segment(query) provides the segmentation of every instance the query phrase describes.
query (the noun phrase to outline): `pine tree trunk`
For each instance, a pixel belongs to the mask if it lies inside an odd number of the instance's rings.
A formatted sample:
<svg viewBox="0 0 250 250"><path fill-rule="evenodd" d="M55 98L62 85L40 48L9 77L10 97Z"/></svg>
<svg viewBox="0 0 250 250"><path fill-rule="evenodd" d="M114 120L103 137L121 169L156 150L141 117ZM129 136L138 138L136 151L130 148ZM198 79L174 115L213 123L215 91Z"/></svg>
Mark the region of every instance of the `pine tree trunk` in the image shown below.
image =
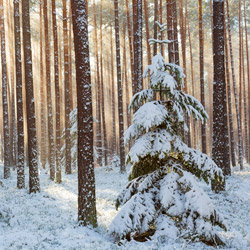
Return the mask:
<svg viewBox="0 0 250 250"><path fill-rule="evenodd" d="M204 78L204 48L203 29L203 21L202 4L202 0L200 0L198 1L199 9L199 52L200 70L200 89L201 99L201 103L205 108L205 97ZM201 127L202 145L202 152L205 153L207 152L206 145L206 124L204 123L202 123Z"/></svg>
<svg viewBox="0 0 250 250"><path fill-rule="evenodd" d="M45 99L44 82L44 75L43 46L43 27L42 14L43 10L42 6L43 2L41 2L40 5L40 53L40 113L41 111L40 118L41 122L40 127L41 125L40 144L40 149L41 165L44 170L47 159L46 158L46 117L45 112L46 114L46 110L45 106L47 106L47 100Z"/></svg>
<svg viewBox="0 0 250 250"><path fill-rule="evenodd" d="M57 183L61 183L61 176L60 155L60 104L59 100L60 100L59 79L59 75L58 54L58 35L57 30L56 9L56 5L55 0L52 0L52 16L53 30L54 50L54 69L55 93L55 97L57 101L55 102L56 108L55 106L56 120L56 138L55 143L56 147L55 148L56 172L56 181Z"/></svg>
<svg viewBox="0 0 250 250"><path fill-rule="evenodd" d="M158 0L154 0L154 39L157 39L158 35L158 26L156 22L159 20L157 20L158 16ZM157 43L154 43L153 48L153 55L155 56L157 53Z"/></svg>
<svg viewBox="0 0 250 250"><path fill-rule="evenodd" d="M226 28L224 32L225 34L225 39L224 37L225 43L225 57L226 61L225 62L226 70L227 88L227 95L228 107L229 123L230 141L231 156L232 166L234 167L236 166L235 151L235 143L234 136L233 123L232 108L231 91L231 87L229 69L229 63L228 48L227 39L227 35ZM228 171L226 175L230 175L232 171ZM225 25L224 25L225 27L227 26ZM229 169L228 169L227 170L231 170Z"/></svg>
<svg viewBox="0 0 250 250"><path fill-rule="evenodd" d="M174 59L175 56L174 51L174 42L173 25L173 4L172 0L166 0L167 16L167 28L168 40L173 41L173 42L168 43L168 49L169 63L174 63L175 60Z"/></svg>
<svg viewBox="0 0 250 250"><path fill-rule="evenodd" d="M78 199L78 221L85 226L90 225L97 226L96 210L95 187L94 162L93 159L93 125L92 100L90 70L89 54L88 31L88 23L86 10L87 10L87 0L71 0L74 41L75 49L76 71L77 93L78 121Z"/></svg>
<svg viewBox="0 0 250 250"><path fill-rule="evenodd" d="M129 46L130 58L131 73L132 83L134 82L134 68L133 70L134 65L133 50L133 44L131 23L129 11L128 0L126 0L126 13L128 29Z"/></svg>
<svg viewBox="0 0 250 250"><path fill-rule="evenodd" d="M49 32L48 15L48 11L47 0L44 0L43 12L44 14L45 35L45 47L46 67L46 74L47 94L47 101L48 121L48 153L47 151L50 169L50 180L54 180L55 176L54 147L54 143L53 122L52 104L51 85L51 75L50 71L51 67L50 54L50 45Z"/></svg>
<svg viewBox="0 0 250 250"><path fill-rule="evenodd" d="M172 7L173 23L173 31L174 47L174 52L175 56L174 63L178 65L179 65L180 61L179 63L179 53L178 36L178 30L177 28L178 24L177 19L178 21L177 17L177 13L176 0L172 0Z"/></svg>
<svg viewBox="0 0 250 250"><path fill-rule="evenodd" d="M118 6L118 0L114 0L114 4L115 22L115 31L116 51L117 71L117 79L118 99L118 106L119 126L119 138L120 158L120 170L121 172L125 172L125 156L124 141L123 137L124 131L123 112L123 94L121 82L121 72L120 53L120 46L119 29L119 25Z"/></svg>
<svg viewBox="0 0 250 250"><path fill-rule="evenodd" d="M71 138L70 131L70 100L69 71L69 58L68 39L68 35L67 14L67 5L66 0L63 0L63 29L64 59L64 75L65 103L65 173L67 174L71 174L71 141L70 136Z"/></svg>
<svg viewBox="0 0 250 250"><path fill-rule="evenodd" d="M148 8L147 0L144 0L144 7L145 21L146 37L147 53L147 62L149 66L151 63L151 50L148 40L149 42L150 37L149 32L149 23Z"/></svg>
<svg viewBox="0 0 250 250"><path fill-rule="evenodd" d="M250 111L250 78L250 68L249 57L248 40L247 28L246 15L246 1L244 0L244 15L245 33L245 44L246 50L247 68L247 76L248 94L248 108L248 115ZM248 146L248 153L247 158L248 164L250 161L250 140L248 137L248 143L247 148ZM248 116L248 135L250 135L250 119Z"/></svg>
<svg viewBox="0 0 250 250"><path fill-rule="evenodd" d="M16 74L16 96L17 118L17 127L18 147L17 154L18 152L17 174L17 187L20 189L25 188L24 162L24 136L23 119L24 121L23 114L23 106L22 83L22 65L21 48L20 21L19 4L19 0L14 0L14 24L15 46L15 52Z"/></svg>
<svg viewBox="0 0 250 250"><path fill-rule="evenodd" d="M3 116L3 127L4 155L4 179L6 179L10 177L10 156L11 152L10 147L10 140L9 121L9 117L8 96L8 91L7 72L6 51L5 38L4 13L3 0L0 0L0 18L1 46L1 55L2 77L2 94Z"/></svg>
<svg viewBox="0 0 250 250"><path fill-rule="evenodd" d="M100 166L102 162L102 144L101 125L101 98L100 79L99 62L98 43L97 30L96 15L97 17L96 9L95 0L93 1L94 19L94 33L95 47L96 67L97 87L97 101L96 99L97 105L97 121L98 119L97 128L96 142L97 152L97 156L98 154L97 160L97 164Z"/></svg>
<svg viewBox="0 0 250 250"><path fill-rule="evenodd" d="M104 161L104 165L107 166L107 149L108 151L107 144L107 135L106 128L105 109L105 99L104 88L103 69L103 45L102 26L102 0L100 0L100 44L101 42L100 51L100 69L101 73L100 77L101 91L101 106L102 124L103 142L103 149Z"/></svg>
<svg viewBox="0 0 250 250"><path fill-rule="evenodd" d="M29 0L22 0L22 14L23 36L24 57L25 75L26 102L27 115L28 141L28 147L29 169L29 189L30 193L39 192L40 188L38 170L37 146L36 127L35 109L34 105L33 82L32 61L31 38L30 23Z"/></svg>
<svg viewBox="0 0 250 250"><path fill-rule="evenodd" d="M243 161L242 142L242 138L240 117L239 108L238 95L237 93L236 80L234 68L233 48L232 45L231 31L230 20L229 7L228 0L226 0L227 10L227 25L229 40L230 55L231 61L231 67L233 82L234 94L235 98L236 114L237 118L238 136L239 157L239 162L241 170L243 169Z"/></svg>
<svg viewBox="0 0 250 250"><path fill-rule="evenodd" d="M229 150L228 137L227 114L226 88L225 79L224 51L224 1L213 1L213 31L214 37L213 46L214 54L213 58L214 66L214 74L213 97L213 136L213 140L212 151L213 159L218 166L222 169L224 174L226 174L229 167L230 169L230 161ZM225 187L215 187L220 189Z"/></svg>
<svg viewBox="0 0 250 250"><path fill-rule="evenodd" d="M111 25L110 32L111 50L111 73L112 91L112 102L111 100L112 106L111 108L112 112L112 123L113 139L112 146L114 155L115 154L117 154L116 149L117 148L116 141L116 119L115 98L115 88L114 71L114 59L113 44L112 27Z"/></svg>

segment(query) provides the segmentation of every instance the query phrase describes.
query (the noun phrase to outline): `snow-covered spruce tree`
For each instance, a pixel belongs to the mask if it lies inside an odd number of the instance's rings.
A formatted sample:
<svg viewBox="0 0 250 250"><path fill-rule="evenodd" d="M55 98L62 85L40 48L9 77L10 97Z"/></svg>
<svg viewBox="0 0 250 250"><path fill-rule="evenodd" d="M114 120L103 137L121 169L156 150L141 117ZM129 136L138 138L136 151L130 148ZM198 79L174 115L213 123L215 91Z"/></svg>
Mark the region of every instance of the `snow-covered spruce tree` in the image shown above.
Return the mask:
<svg viewBox="0 0 250 250"><path fill-rule="evenodd" d="M203 180L208 184L212 183L222 184L224 180L222 172L208 156L195 149L190 148L183 142L180 128L188 129L185 123L184 115L193 116L204 123L208 116L200 102L193 97L181 91L184 75L181 67L165 62L162 56L158 54L152 60L152 64L145 69L144 77L150 75L149 89L144 90L134 95L129 108L138 108L133 117L133 123L125 133L125 142L133 140L134 144L127 156L126 163L132 166L129 178L130 182L118 197L116 207L123 206L110 225L110 233L118 239L131 238L143 240L151 236L176 239L180 237L196 240L200 240L211 245L223 243L217 231L216 225L226 230L222 217L216 210L209 197L199 186L199 182Z"/></svg>

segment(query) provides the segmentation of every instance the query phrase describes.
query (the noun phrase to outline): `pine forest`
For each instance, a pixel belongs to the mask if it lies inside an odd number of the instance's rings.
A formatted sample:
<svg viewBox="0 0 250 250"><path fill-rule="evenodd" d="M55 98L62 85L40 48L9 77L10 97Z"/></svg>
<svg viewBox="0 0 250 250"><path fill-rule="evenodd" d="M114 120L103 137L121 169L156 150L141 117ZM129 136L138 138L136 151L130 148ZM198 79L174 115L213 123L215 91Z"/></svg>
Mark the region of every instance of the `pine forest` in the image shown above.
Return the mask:
<svg viewBox="0 0 250 250"><path fill-rule="evenodd" d="M60 249L108 250L113 249L141 250L204 249L250 249L250 12L250 0L35 0L0 0L0 202L0 250L37 249L53 250Z"/></svg>

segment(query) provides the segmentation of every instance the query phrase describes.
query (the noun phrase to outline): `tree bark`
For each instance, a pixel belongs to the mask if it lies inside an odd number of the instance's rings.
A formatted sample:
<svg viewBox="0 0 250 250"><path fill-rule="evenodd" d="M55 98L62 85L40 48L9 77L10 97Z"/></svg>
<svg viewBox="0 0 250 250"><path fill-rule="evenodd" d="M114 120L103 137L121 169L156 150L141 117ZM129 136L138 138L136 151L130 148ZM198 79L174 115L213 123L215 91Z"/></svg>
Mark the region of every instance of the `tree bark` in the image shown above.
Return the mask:
<svg viewBox="0 0 250 250"><path fill-rule="evenodd" d="M119 126L119 138L120 158L120 170L121 172L125 172L125 155L124 140L123 136L124 132L123 105L123 93L121 81L121 71L120 52L120 46L119 29L119 25L118 6L118 0L114 0L114 4L115 22L115 31L116 51L117 71L117 79L118 99L118 106Z"/></svg>
<svg viewBox="0 0 250 250"><path fill-rule="evenodd" d="M45 48L46 68L46 74L47 94L47 101L48 121L48 157L50 169L50 179L54 181L55 175L55 164L54 160L55 160L54 156L55 156L54 147L54 143L53 122L52 104L51 87L51 71L50 73L51 68L50 49L49 29L48 18L48 9L47 0L44 0L44 4L43 9L44 16L45 36Z"/></svg>
<svg viewBox="0 0 250 250"><path fill-rule="evenodd" d="M1 46L1 55L2 77L2 89L3 121L3 131L4 137L3 135L4 147L4 179L6 179L10 177L10 156L11 152L10 145L10 140L9 121L9 117L8 96L8 92L7 71L6 53L5 34L4 13L4 11L3 0L0 0L0 18Z"/></svg>
<svg viewBox="0 0 250 250"><path fill-rule="evenodd" d="M55 103L56 107L55 106L56 120L56 136L55 145L56 145L55 149L56 173L56 181L57 183L61 183L61 179L62 179L61 175L60 156L60 104L59 100L60 100L59 79L59 75L58 50L58 35L57 30L56 9L56 5L55 0L52 0L52 20L53 30L54 50L54 71L55 91L55 95L56 99Z"/></svg>
<svg viewBox="0 0 250 250"><path fill-rule="evenodd" d="M17 138L18 145L17 154L18 152L17 174L17 187L20 189L25 188L24 162L24 136L23 119L24 121L23 112L23 101L22 88L22 65L21 48L20 21L19 4L19 0L14 0L14 24L15 46L15 53L16 75L16 96L17 118L17 134L18 140Z"/></svg>
<svg viewBox="0 0 250 250"><path fill-rule="evenodd" d="M91 81L90 72L89 51L88 32L87 7L87 0L71 0L74 41L75 48L76 70L77 94L77 101L78 113L77 117L78 123L78 219L79 223L85 226L90 225L97 226L96 210L95 187L94 162L93 159L93 123L92 104Z"/></svg>
<svg viewBox="0 0 250 250"><path fill-rule="evenodd" d="M227 169L230 168L230 161L228 139L227 112L226 90L225 77L224 52L224 1L213 1L213 32L214 36L213 47L214 76L213 93L213 136L212 153L213 159L218 166L222 169L224 174L227 174ZM223 189L226 187L216 187L219 189Z"/></svg>
<svg viewBox="0 0 250 250"><path fill-rule="evenodd" d="M39 176L38 171L37 146L36 127L35 108L35 104L33 91L33 82L32 61L31 38L30 23L29 0L22 0L22 14L23 36L24 57L25 75L26 102L27 115L28 141L28 147L29 169L29 189L30 193L40 192Z"/></svg>
<svg viewBox="0 0 250 250"><path fill-rule="evenodd" d="M67 14L67 5L66 0L63 0L63 29L64 59L64 78L65 98L65 173L67 174L71 174L71 154L70 125L70 89L69 82L70 84L69 77L69 62L68 35Z"/></svg>
<svg viewBox="0 0 250 250"><path fill-rule="evenodd" d="M238 135L238 139L239 155L239 160L240 168L242 171L243 167L243 161L242 142L242 138L240 117L239 110L239 105L237 89L236 84L236 80L234 68L233 48L232 44L231 31L230 19L229 8L228 0L226 0L227 12L227 26L229 38L230 57L231 61L231 67L233 83L234 92L235 102L236 111Z"/></svg>

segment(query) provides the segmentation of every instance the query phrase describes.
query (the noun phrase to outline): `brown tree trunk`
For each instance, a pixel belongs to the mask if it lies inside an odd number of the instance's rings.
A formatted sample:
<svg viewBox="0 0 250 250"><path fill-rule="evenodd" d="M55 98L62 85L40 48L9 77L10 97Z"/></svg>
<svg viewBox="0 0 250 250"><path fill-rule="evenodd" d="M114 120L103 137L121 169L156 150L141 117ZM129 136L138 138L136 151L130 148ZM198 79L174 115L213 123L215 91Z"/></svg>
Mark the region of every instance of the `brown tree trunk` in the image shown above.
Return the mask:
<svg viewBox="0 0 250 250"><path fill-rule="evenodd" d="M224 34L225 46L225 60L227 85L227 96L228 106L229 124L230 142L230 147L232 166L234 167L236 166L235 151L235 145L234 134L233 125L232 108L231 91L231 87L229 69L229 60L228 51L227 34L226 29L224 30L225 36ZM230 175L231 173L230 171L226 174ZM224 25L225 27L227 26L225 25ZM225 20L224 21L225 23Z"/></svg>
<svg viewBox="0 0 250 250"><path fill-rule="evenodd" d="M19 1L20 0L14 0L14 20L15 48L15 52L16 74L16 96L17 118L17 127L18 147L17 154L18 152L17 174L17 187L20 189L25 188L24 162L24 136L23 119L24 121L23 114L23 106L22 83L22 65L21 60L22 62L21 51L21 45L20 24Z"/></svg>
<svg viewBox="0 0 250 250"><path fill-rule="evenodd" d="M121 80L121 72L120 53L120 48L119 29L119 25L118 6L118 0L114 0L114 4L115 22L115 31L116 51L117 71L117 79L118 99L118 106L119 126L119 138L120 158L120 170L121 172L125 172L126 168L125 167L125 156L124 141L123 137L124 131L123 112L123 94Z"/></svg>
<svg viewBox="0 0 250 250"><path fill-rule="evenodd" d="M44 75L43 46L43 27L42 14L43 10L42 6L43 2L41 2L40 5L40 53L40 113L41 111L40 118L41 122L40 127L41 125L40 144L40 149L41 165L43 169L45 169L46 159L47 161L46 152L46 110L45 106L47 106L47 100L45 99L44 80Z"/></svg>
<svg viewBox="0 0 250 250"><path fill-rule="evenodd" d="M173 42L168 43L168 49L169 63L174 63L175 60L174 59L175 55L174 50L174 41L173 24L173 4L172 0L166 0L167 16L167 28L168 40L173 41Z"/></svg>
<svg viewBox="0 0 250 250"><path fill-rule="evenodd" d="M151 63L151 50L148 40L149 42L150 37L149 32L149 23L148 8L147 0L144 0L144 6L145 22L146 33L146 37L147 43L146 41L147 47L147 62L149 66Z"/></svg>
<svg viewBox="0 0 250 250"><path fill-rule="evenodd" d="M50 68L51 70L50 51L49 27L48 20L48 11L47 0L44 0L43 12L44 14L45 35L45 47L46 67L46 74L47 94L47 100L48 120L48 153L47 151L50 168L50 179L54 181L55 175L55 168L54 147L54 140L53 121L52 104L51 83L51 77Z"/></svg>
<svg viewBox="0 0 250 250"><path fill-rule="evenodd" d="M157 20L158 16L158 0L154 0L154 39L157 39L158 35L158 26L156 22L159 20ZM154 57L157 53L157 43L154 43L153 48L153 55Z"/></svg>
<svg viewBox="0 0 250 250"><path fill-rule="evenodd" d="M29 0L22 0L22 14L23 36L24 57L25 75L26 102L27 115L28 139L28 147L29 169L29 189L30 193L35 192L39 192L40 188L38 170L37 147L36 126L35 109L34 104L33 83L32 60L31 40L30 19Z"/></svg>
<svg viewBox="0 0 250 250"><path fill-rule="evenodd" d="M96 142L97 152L97 164L100 166L102 163L102 144L101 125L101 92L100 79L99 62L98 43L97 30L97 26L96 19L97 15L96 10L95 0L93 1L94 17L94 33L95 47L96 67L96 73L97 83L96 81L97 87L97 101L96 99L97 105L97 121L98 119L97 128Z"/></svg>
<svg viewBox="0 0 250 250"><path fill-rule="evenodd" d="M201 99L201 103L205 108L205 96L204 77L204 46L203 27L203 21L202 4L202 0L200 0L198 1L199 11L199 52L200 70L200 91ZM204 123L202 123L201 128L202 146L202 152L205 153L207 152L206 143L206 124Z"/></svg>
<svg viewBox="0 0 250 250"><path fill-rule="evenodd" d="M107 144L107 135L106 128L105 109L105 99L104 88L103 69L103 45L102 26L102 0L100 0L100 44L101 42L100 51L100 69L101 73L100 77L101 91L101 105L102 123L103 142L103 149L104 161L104 165L107 166L107 149L108 151Z"/></svg>
<svg viewBox="0 0 250 250"><path fill-rule="evenodd" d="M224 2L220 1L213 1L213 32L214 36L213 47L214 76L213 95L213 134L213 140L212 151L213 159L218 166L222 169L224 174L228 174L228 168L230 171L230 161L229 150L228 137L227 114L226 91L225 77L224 46ZM226 187L215 187L219 189Z"/></svg>
<svg viewBox="0 0 250 250"><path fill-rule="evenodd" d="M77 95L78 117L78 218L79 222L85 226L90 225L97 226L96 210L95 187L94 165L93 156L93 126L92 103L91 83L90 72L88 36L88 25L86 9L87 9L87 0L71 0L73 25L75 50L76 68Z"/></svg>
<svg viewBox="0 0 250 250"><path fill-rule="evenodd" d="M56 101L55 102L56 108L55 106L56 120L56 138L55 142L56 148L55 152L56 168L56 181L57 183L61 183L61 176L60 155L60 105L59 100L60 100L59 79L59 75L58 54L58 35L57 30L56 9L56 5L55 0L52 0L52 20L53 30L54 50L54 71L55 91L55 95Z"/></svg>
<svg viewBox="0 0 250 250"><path fill-rule="evenodd" d="M226 0L227 10L227 25L229 40L230 55L231 61L231 67L233 83L234 92L235 100L236 112L237 120L238 134L238 138L239 156L239 160L240 168L243 169L243 161L242 142L241 124L240 120L239 105L238 96L236 84L236 80L234 68L233 48L232 44L231 31L230 19L229 8L228 0Z"/></svg>
<svg viewBox="0 0 250 250"><path fill-rule="evenodd" d="M116 119L115 98L115 88L114 71L114 59L113 44L112 27L111 25L110 32L111 50L111 73L112 91L112 99L111 103L112 117L112 121L113 141L112 146L114 155L115 154L117 154L116 149L117 148L116 141Z"/></svg>
<svg viewBox="0 0 250 250"><path fill-rule="evenodd" d="M68 39L67 10L67 5L66 0L63 0L63 29L64 59L64 80L65 100L65 173L67 174L71 174L71 153L70 126L70 100L69 71L69 54L68 43Z"/></svg>
<svg viewBox="0 0 250 250"><path fill-rule="evenodd" d="M6 55L5 34L4 13L3 0L0 0L0 18L1 46L1 55L2 77L2 97L3 119L3 129L4 151L4 179L6 179L10 177L10 156L11 152L10 145L10 141L9 120L9 114L8 99L8 95L7 68Z"/></svg>

